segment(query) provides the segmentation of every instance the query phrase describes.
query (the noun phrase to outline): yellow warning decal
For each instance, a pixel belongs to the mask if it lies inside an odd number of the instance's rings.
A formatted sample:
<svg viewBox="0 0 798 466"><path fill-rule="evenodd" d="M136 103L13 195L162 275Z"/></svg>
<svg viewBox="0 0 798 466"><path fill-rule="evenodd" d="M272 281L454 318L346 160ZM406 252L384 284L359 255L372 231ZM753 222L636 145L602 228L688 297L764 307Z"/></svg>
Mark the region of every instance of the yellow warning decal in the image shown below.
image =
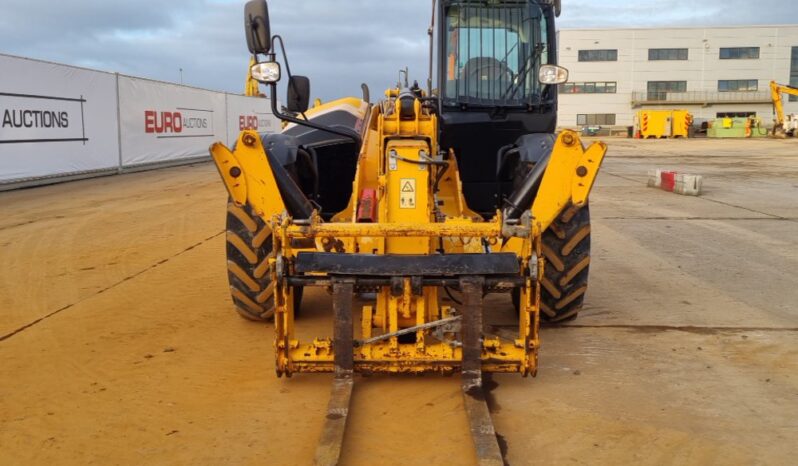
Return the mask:
<svg viewBox="0 0 798 466"><path fill-rule="evenodd" d="M402 178L400 181L401 190L400 195L400 208L405 209L414 209L416 206L416 178Z"/></svg>

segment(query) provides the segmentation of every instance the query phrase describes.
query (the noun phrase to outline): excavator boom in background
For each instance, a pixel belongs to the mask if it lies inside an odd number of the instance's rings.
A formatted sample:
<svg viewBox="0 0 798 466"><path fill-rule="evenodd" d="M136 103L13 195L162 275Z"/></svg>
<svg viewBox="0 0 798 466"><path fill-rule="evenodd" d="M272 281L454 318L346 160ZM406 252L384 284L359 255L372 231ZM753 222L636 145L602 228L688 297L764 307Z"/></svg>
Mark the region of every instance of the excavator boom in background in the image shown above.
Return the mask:
<svg viewBox="0 0 798 466"><path fill-rule="evenodd" d="M770 86L775 118L773 131L772 135L777 138L784 138L787 136L798 136L798 119L795 114L785 115L782 94L785 94L798 97L798 88L786 85L779 84L772 80Z"/></svg>
<svg viewBox="0 0 798 466"><path fill-rule="evenodd" d="M252 73L252 68L256 63L255 58L251 56L247 70L247 74L245 84L245 91L244 95L251 97L260 97L263 95L260 93L259 82L253 78Z"/></svg>

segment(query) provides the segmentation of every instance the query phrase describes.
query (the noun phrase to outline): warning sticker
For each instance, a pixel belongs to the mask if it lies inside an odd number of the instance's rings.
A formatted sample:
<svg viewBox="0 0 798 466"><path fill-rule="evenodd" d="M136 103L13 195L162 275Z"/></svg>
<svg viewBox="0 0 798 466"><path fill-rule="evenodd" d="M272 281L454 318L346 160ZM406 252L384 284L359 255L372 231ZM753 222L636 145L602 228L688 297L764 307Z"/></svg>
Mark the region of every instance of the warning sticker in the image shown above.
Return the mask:
<svg viewBox="0 0 798 466"><path fill-rule="evenodd" d="M400 181L400 208L405 209L412 209L416 207L416 178L402 178Z"/></svg>

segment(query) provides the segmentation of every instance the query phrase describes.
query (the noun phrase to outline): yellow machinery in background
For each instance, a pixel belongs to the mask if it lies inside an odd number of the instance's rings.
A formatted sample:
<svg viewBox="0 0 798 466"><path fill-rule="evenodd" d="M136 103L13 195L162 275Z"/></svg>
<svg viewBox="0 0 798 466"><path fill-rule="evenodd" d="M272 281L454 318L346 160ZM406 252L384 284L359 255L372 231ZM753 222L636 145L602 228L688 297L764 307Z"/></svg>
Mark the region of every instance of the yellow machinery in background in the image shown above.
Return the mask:
<svg viewBox="0 0 798 466"><path fill-rule="evenodd" d="M576 133L567 130L555 136L557 86L567 80L567 70L556 66L555 21L560 2L443 0L438 3L440 58L440 94L433 94L431 77L426 91L406 81L386 91L382 100L372 104L365 84L362 98L346 98L309 108L309 79L289 74L285 115L276 106L276 85L283 71L273 52L268 17L266 2L254 0L244 8L248 46L254 56L265 56L251 67L253 78L270 86L273 113L287 123L280 135L242 131L233 150L218 142L209 149L229 195L227 249L231 292L238 311L250 319L273 318L276 375L333 372L335 376L324 428L316 453L316 464L338 463L355 373L461 373L465 407L480 464L501 465L503 460L482 389L482 372L500 372L534 376L537 372L541 319L562 320L575 317L586 291L590 228L587 200L608 147L598 141L585 148ZM310 336L297 330L303 289L318 286L332 292L332 335ZM493 312L482 305L488 293L512 295L516 320L513 332L487 330ZM486 25L517 41L491 56L469 55L476 49L450 45L477 39Z"/></svg>
<svg viewBox="0 0 798 466"><path fill-rule="evenodd" d="M787 136L798 136L798 118L794 115L785 116L782 94L786 94L798 97L798 88L779 84L772 80L770 86L775 118L772 136L778 138L784 138Z"/></svg>
<svg viewBox="0 0 798 466"><path fill-rule="evenodd" d="M636 137L644 139L653 138L688 138L690 129L693 123L693 116L686 110L641 110L636 113L635 118L635 131Z"/></svg>
<svg viewBox="0 0 798 466"><path fill-rule="evenodd" d="M255 58L251 56L247 70L247 75L245 83L245 91L244 96L257 97L263 96L260 92L259 86L259 82L252 77L252 68L256 63Z"/></svg>

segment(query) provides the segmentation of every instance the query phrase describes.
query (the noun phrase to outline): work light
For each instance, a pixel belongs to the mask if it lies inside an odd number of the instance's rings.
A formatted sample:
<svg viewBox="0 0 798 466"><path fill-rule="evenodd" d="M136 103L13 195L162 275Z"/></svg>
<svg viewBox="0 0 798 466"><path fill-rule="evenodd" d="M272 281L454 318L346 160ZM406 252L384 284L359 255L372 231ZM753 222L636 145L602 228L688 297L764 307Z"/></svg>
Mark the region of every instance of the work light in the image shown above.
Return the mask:
<svg viewBox="0 0 798 466"><path fill-rule="evenodd" d="M567 69L556 65L541 65L539 73L539 79L542 84L556 85L567 83L569 73Z"/></svg>
<svg viewBox="0 0 798 466"><path fill-rule="evenodd" d="M279 62L261 62L263 63L258 63L252 66L251 70L251 74L254 79L262 83L267 84L275 83L279 81L281 77L281 72Z"/></svg>

